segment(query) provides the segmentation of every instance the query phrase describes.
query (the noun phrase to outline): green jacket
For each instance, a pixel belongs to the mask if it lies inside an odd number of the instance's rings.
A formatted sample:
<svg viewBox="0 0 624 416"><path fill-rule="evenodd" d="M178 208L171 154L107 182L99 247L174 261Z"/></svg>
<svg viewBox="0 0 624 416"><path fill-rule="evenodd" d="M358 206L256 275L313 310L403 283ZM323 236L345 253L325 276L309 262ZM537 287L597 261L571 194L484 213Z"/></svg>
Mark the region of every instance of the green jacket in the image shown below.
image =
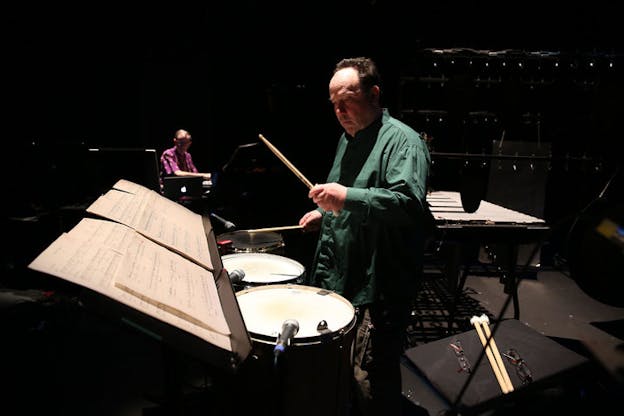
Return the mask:
<svg viewBox="0 0 624 416"><path fill-rule="evenodd" d="M352 138L343 133L339 140L333 164L326 182L337 182L348 187L346 201L343 209L337 217L331 212L324 212L316 251L308 278L311 284L334 291L348 299L355 307L380 300L393 301L412 299L422 271L427 180L430 163L430 155L425 143L417 132L405 124L389 115L385 109L381 118Z"/></svg>

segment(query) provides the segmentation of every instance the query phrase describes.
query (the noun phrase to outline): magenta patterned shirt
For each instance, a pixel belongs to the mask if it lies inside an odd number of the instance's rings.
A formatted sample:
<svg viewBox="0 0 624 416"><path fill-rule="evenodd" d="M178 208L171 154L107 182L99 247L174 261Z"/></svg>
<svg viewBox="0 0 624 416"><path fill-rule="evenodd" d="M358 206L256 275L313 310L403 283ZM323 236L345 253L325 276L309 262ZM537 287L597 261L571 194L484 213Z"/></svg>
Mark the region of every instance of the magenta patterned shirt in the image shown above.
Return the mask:
<svg viewBox="0 0 624 416"><path fill-rule="evenodd" d="M193 162L191 154L188 152L184 152L184 155L180 155L176 150L175 146L168 149L163 152L160 159L161 167L161 176L172 176L176 170L180 170L184 171L197 173L198 171Z"/></svg>

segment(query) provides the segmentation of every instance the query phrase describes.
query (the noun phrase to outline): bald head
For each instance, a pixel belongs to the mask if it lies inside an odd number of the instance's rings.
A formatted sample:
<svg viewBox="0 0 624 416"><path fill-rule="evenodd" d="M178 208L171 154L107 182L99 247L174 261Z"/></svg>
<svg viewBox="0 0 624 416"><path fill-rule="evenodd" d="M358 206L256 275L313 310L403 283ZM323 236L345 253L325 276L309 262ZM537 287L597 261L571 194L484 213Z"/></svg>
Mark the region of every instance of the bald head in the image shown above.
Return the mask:
<svg viewBox="0 0 624 416"><path fill-rule="evenodd" d="M192 142L192 138L189 132L183 129L179 129L181 130L177 130L173 138L174 144L179 150L183 151L187 151L190 146Z"/></svg>

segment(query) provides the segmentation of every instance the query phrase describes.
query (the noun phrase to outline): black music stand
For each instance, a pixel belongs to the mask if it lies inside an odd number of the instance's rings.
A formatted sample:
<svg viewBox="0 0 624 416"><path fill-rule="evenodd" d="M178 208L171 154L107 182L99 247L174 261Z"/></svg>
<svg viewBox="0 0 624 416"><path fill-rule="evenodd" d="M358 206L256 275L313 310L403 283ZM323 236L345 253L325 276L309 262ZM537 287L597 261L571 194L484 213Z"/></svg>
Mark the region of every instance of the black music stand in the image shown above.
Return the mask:
<svg viewBox="0 0 624 416"><path fill-rule="evenodd" d="M228 272L224 268L216 242L216 237L209 218L202 215L202 219L214 272L213 273L222 307L231 332L232 352L222 349L171 325L91 290L84 290L81 298L84 305L153 338L161 343L163 354L164 386L165 390L162 405L165 411L179 412L184 409L186 397L179 367L185 356L192 358L207 366L218 377L219 381L229 386L241 366L246 360L252 349L251 339L246 329Z"/></svg>
<svg viewBox="0 0 624 416"><path fill-rule="evenodd" d="M211 222L208 217L202 217L212 263L214 267L213 273L222 307L227 321L232 333L231 339L233 346L232 351L226 351L184 331L173 326L90 290L86 290L84 303L102 310L109 315L145 333L153 336L163 343L208 363L216 367L233 373L247 357L251 350L251 340L245 326L229 276L222 263Z"/></svg>
<svg viewBox="0 0 624 416"><path fill-rule="evenodd" d="M155 149L143 148L89 148L86 157L84 172L89 181L87 188L89 191L88 198L97 197L107 191L116 183L119 178L123 178L160 193L159 168L158 156Z"/></svg>
<svg viewBox="0 0 624 416"><path fill-rule="evenodd" d="M228 332L220 331L204 332L199 329L211 330L210 317L201 325L182 309L184 305L179 301L170 305L162 304L169 302L150 297L148 282L136 291L128 288L124 296L110 290L110 285L115 284L113 270L123 270L123 266L116 267L123 261L120 257L103 255L103 251L124 253L125 241L131 240L136 241L136 247L147 243L149 232L144 235L131 227L125 228L106 220L87 219L74 234L77 240L69 242L61 236L55 243L57 248L46 252L45 259L35 263L32 268L72 282L81 290L79 297L82 305L101 315L124 324L156 340L162 346L164 361L166 406L180 407L184 397L178 388L180 384L176 378L177 357L187 356L196 359L210 368L227 382L251 352L252 345L227 271L224 267L217 247L215 235L209 217L201 217L201 234L193 232L189 239L207 239L207 254L202 246L203 253L196 258L171 239L164 239L159 250L170 249L173 253L166 255L161 251L156 250L151 253L161 253L164 259L169 259L170 272L161 290L185 290L185 283L177 284L180 278L174 270L178 265L187 270L190 279L214 278L215 288L205 288L206 293L198 293L197 308L221 309L222 314L215 314L226 321ZM150 255L142 255L142 250L136 250L136 257L125 257L135 264L145 264L149 267L132 269L149 282L159 262ZM129 217L140 215L154 216L155 212L141 203L129 203L124 206ZM195 223L196 218L187 221L188 215L178 215L180 225L174 219L161 227L178 230ZM116 235L107 242L92 242L96 231L89 226L103 227L106 235ZM128 195L126 201L152 196L141 189L134 196L129 187L119 194ZM107 217L108 211L94 209L93 213ZM57 261L65 266L56 268L50 264ZM167 200L160 206L164 209L172 205ZM151 237L155 243L160 241L154 233ZM91 280L94 276L100 280L94 284ZM99 265L95 266L90 262L96 259ZM82 247L91 254L85 256ZM196 265L186 264L185 259ZM188 326L189 321L197 326ZM196 286L201 292L203 286ZM66 265L75 265L75 269ZM137 212L127 212L133 209Z"/></svg>
<svg viewBox="0 0 624 416"><path fill-rule="evenodd" d="M268 147L257 142L239 145L233 152L227 163L223 166L218 185L214 188L212 197L224 217L231 219L240 229L249 228L262 228L269 224L277 224L292 223L298 221L300 212L307 210L309 202L306 189L292 173L275 156ZM298 190L289 194L290 204L283 204L283 192L293 189Z"/></svg>

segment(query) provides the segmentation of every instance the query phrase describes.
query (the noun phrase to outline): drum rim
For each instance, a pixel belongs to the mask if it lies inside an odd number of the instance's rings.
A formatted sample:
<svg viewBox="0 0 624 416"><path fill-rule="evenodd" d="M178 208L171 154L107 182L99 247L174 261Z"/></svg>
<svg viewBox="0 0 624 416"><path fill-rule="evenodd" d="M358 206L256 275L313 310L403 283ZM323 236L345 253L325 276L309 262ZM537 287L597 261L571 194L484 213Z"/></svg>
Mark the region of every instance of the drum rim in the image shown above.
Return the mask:
<svg viewBox="0 0 624 416"><path fill-rule="evenodd" d="M326 343L328 339L334 342L337 340L343 339L346 335L351 333L354 329L356 321L356 317L355 314L351 321L344 327L336 331L332 331L327 334L320 334L315 336L297 337L292 338L291 345L302 346L316 345L320 343ZM275 344L276 338L265 334L261 334L253 331L248 331L251 339L257 342L268 344Z"/></svg>
<svg viewBox="0 0 624 416"><path fill-rule="evenodd" d="M286 246L282 235L278 233L270 231L266 231L255 233L255 234L259 235L263 234L271 237L276 236L275 240L264 246L258 247L236 247L236 243L235 238L229 238L238 235L249 235L249 231L240 230L236 230L225 233L216 236L216 241L227 240L231 240L231 247L230 249L236 253L239 252L264 252L277 249Z"/></svg>
<svg viewBox="0 0 624 416"><path fill-rule="evenodd" d="M235 231L231 231L224 233L219 234L217 237L220 237L230 235L240 235L259 234L274 235L279 237L282 238L281 234L274 231L263 231L253 232L253 233L248 230L233 230Z"/></svg>
<svg viewBox="0 0 624 416"><path fill-rule="evenodd" d="M282 241L281 243L273 246L265 247L259 249L245 248L237 248L233 247L230 249L234 252L230 254L234 254L256 253L266 253L275 249L280 248L285 246L285 245Z"/></svg>

